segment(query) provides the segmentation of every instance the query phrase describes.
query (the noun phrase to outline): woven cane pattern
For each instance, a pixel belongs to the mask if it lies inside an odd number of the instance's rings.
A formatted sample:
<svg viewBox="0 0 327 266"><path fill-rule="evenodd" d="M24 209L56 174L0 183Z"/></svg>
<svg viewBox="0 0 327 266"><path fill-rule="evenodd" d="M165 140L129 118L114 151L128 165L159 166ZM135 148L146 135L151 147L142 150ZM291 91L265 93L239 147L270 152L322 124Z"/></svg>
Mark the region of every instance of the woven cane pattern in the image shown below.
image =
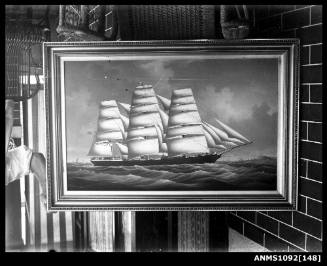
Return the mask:
<svg viewBox="0 0 327 266"><path fill-rule="evenodd" d="M133 6L123 7L117 6L118 12L125 14L118 16L118 23L121 25L120 34L122 40L153 40L164 39L168 40L177 39L188 39L215 38L215 13L214 6L190 5L185 6L173 5L144 5L142 6Z"/></svg>

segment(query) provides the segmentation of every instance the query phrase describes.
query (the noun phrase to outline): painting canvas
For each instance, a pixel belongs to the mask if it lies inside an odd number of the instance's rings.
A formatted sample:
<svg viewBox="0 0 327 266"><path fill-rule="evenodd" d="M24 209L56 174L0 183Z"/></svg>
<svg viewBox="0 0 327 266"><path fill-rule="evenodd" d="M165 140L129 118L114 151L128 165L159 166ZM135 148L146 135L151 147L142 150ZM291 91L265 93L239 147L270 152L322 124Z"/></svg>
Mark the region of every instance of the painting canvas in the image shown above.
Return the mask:
<svg viewBox="0 0 327 266"><path fill-rule="evenodd" d="M192 55L175 58L156 57L131 59L120 57L106 61L70 62L65 63L66 112L68 188L72 190L78 189L111 190L211 190L250 189L271 190L276 189L277 159L277 119L278 59L236 58L232 60Z"/></svg>
<svg viewBox="0 0 327 266"><path fill-rule="evenodd" d="M60 44L69 48L53 59L53 92L47 95L58 102L55 107L60 114L58 126L52 127L51 122L49 128L59 128L58 134L49 134L50 140L56 135L61 141L56 156L64 162L58 165L58 171L54 171L50 162L50 174L62 174L58 183L62 186L61 193L72 196L77 195L103 200L100 207L115 207L115 203L106 204L106 196L115 201L123 199L131 204L131 196L141 200L144 208L144 196L152 198L149 203L158 195L165 200L164 208L180 197L191 196L202 202L204 195L217 204L233 197L234 205L246 194L248 201L253 195L258 201L268 195L285 199L285 192L293 201L295 192L289 193L295 182L287 175L287 167L293 167L294 158L289 158L290 151L284 149L289 140L289 134L296 132L296 118L287 116L283 109L289 103L295 104L297 95L289 95L286 87L296 88L296 70L291 67L295 59L289 51L276 46L274 52L266 51L264 44L261 51L254 50L244 42L240 50L237 45L228 50L216 44L210 47L204 42L196 49L190 40L182 50L172 45L153 47L141 42L127 43L120 51L112 42L106 50L105 43L101 43L101 49L95 52L84 45ZM132 48L136 43L146 50L140 51ZM288 120L295 124L291 131L288 127ZM91 43L96 47L100 43Z"/></svg>

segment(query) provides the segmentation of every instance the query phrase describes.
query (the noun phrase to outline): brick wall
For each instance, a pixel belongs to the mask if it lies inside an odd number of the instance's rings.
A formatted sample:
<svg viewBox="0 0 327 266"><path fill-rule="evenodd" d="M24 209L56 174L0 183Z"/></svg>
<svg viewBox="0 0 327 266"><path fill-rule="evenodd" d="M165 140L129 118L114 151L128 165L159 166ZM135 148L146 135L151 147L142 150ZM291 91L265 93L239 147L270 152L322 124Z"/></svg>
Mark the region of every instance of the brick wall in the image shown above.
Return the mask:
<svg viewBox="0 0 327 266"><path fill-rule="evenodd" d="M321 251L322 247L322 149L322 6L307 6L285 5L283 6L256 6L255 11L255 27L251 37L256 38L300 38L301 44L300 107L300 131L299 164L299 194L298 198L299 204L298 211L274 211L248 212L244 211L230 212L228 216L229 226L240 233L272 251Z"/></svg>

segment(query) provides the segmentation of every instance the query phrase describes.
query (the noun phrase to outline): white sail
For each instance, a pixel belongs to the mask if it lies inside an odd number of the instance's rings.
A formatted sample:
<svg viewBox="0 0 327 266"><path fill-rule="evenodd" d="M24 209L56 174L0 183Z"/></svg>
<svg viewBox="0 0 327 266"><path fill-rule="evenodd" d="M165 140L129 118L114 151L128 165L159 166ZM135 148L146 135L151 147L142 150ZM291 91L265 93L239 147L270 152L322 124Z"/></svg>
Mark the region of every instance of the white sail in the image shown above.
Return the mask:
<svg viewBox="0 0 327 266"><path fill-rule="evenodd" d="M168 116L165 112L160 109L159 108L159 113L161 118L164 129L165 132L167 130L169 117Z"/></svg>
<svg viewBox="0 0 327 266"><path fill-rule="evenodd" d="M115 143L112 145L116 145L119 149L121 154L124 155L128 155L128 147L125 145L121 143Z"/></svg>
<svg viewBox="0 0 327 266"><path fill-rule="evenodd" d="M122 121L124 126L124 130L127 130L129 126L129 121L128 117L125 116L121 114L120 113L120 117Z"/></svg>
<svg viewBox="0 0 327 266"><path fill-rule="evenodd" d="M225 147L230 148L232 148L237 146L239 145L235 143L230 141L223 141L222 143Z"/></svg>
<svg viewBox="0 0 327 266"><path fill-rule="evenodd" d="M251 142L249 140L233 129L217 119L215 119L220 126L231 136L235 138L237 138L243 140L247 142Z"/></svg>
<svg viewBox="0 0 327 266"><path fill-rule="evenodd" d="M132 139L127 141L128 151L128 156L129 158L133 158L138 156L147 155L158 154L159 152L159 145L158 138L145 139L139 138L135 138L137 139Z"/></svg>
<svg viewBox="0 0 327 266"><path fill-rule="evenodd" d="M155 127L159 142L159 151L165 153L167 153L167 144L163 142L164 137L161 130L160 129L157 125L153 126Z"/></svg>
<svg viewBox="0 0 327 266"><path fill-rule="evenodd" d="M122 154L120 149L118 145L115 144L117 143L113 143L112 146L112 153L114 158L122 158Z"/></svg>
<svg viewBox="0 0 327 266"><path fill-rule="evenodd" d="M194 103L190 103L192 104L185 104L175 105L170 108L170 114L171 114L187 111L196 111L198 110L196 104Z"/></svg>
<svg viewBox="0 0 327 266"><path fill-rule="evenodd" d="M145 97L150 96L154 96L155 94L153 88L151 87L147 88L143 87L141 88L136 88L134 91L134 96L138 97L140 96Z"/></svg>
<svg viewBox="0 0 327 266"><path fill-rule="evenodd" d="M139 127L148 126L156 124L161 128L161 131L163 129L159 112L148 112L146 113L141 113L130 115L130 128Z"/></svg>
<svg viewBox="0 0 327 266"><path fill-rule="evenodd" d="M124 126L121 119L119 118L111 118L107 119L99 119L98 124L98 131L104 131L117 130L124 131Z"/></svg>
<svg viewBox="0 0 327 266"><path fill-rule="evenodd" d="M169 109L171 102L170 100L162 96L158 95L156 95L160 102L164 108L165 110L169 110Z"/></svg>
<svg viewBox="0 0 327 266"><path fill-rule="evenodd" d="M214 140L216 144L221 144L222 141L218 134L216 134L216 132L210 127L208 125L205 121L203 124L203 126L204 130L209 133Z"/></svg>
<svg viewBox="0 0 327 266"><path fill-rule="evenodd" d="M169 113L169 119L168 126L173 126L183 124L199 124L201 123L201 119L199 114L198 111L184 111L186 112L175 113L171 115Z"/></svg>
<svg viewBox="0 0 327 266"><path fill-rule="evenodd" d="M100 104L100 108L105 107L117 107L117 103L116 100L104 100L106 101L101 101Z"/></svg>
<svg viewBox="0 0 327 266"><path fill-rule="evenodd" d="M185 154L193 154L208 153L209 151L207 144L206 139L204 135L193 135L195 136L190 135L190 136L180 137L166 138L168 150L168 155L171 156L175 156Z"/></svg>
<svg viewBox="0 0 327 266"><path fill-rule="evenodd" d="M228 141L229 139L228 135L226 134L228 133L226 133L220 129L217 128L210 124L206 122L204 122L204 124L214 131L219 138L223 141Z"/></svg>
<svg viewBox="0 0 327 266"><path fill-rule="evenodd" d="M224 145L216 145L216 148L220 149L224 149L222 150L227 149Z"/></svg>
<svg viewBox="0 0 327 266"><path fill-rule="evenodd" d="M182 89L177 89L173 90L172 95L172 97L178 97L193 96L193 93L191 88L184 88Z"/></svg>
<svg viewBox="0 0 327 266"><path fill-rule="evenodd" d="M236 138L229 138L229 142L230 141L236 144L241 145L245 144L246 143Z"/></svg>
<svg viewBox="0 0 327 266"><path fill-rule="evenodd" d="M164 153L164 154L168 154L168 150L167 143L163 142L160 144L160 151Z"/></svg>
<svg viewBox="0 0 327 266"><path fill-rule="evenodd" d="M171 105L176 104L190 104L195 103L194 97L192 96L187 96L183 97L177 98L172 98L171 103Z"/></svg>
<svg viewBox="0 0 327 266"><path fill-rule="evenodd" d="M118 104L121 108L122 107L123 110L127 113L129 113L131 108L131 105L126 103L118 102Z"/></svg>
<svg viewBox="0 0 327 266"><path fill-rule="evenodd" d="M207 141L205 136L200 117L193 95L192 90L187 88L188 89L177 89L172 92L171 103L169 111L169 116L168 127L165 140L167 144L168 152L169 157L184 154L200 154L209 152ZM183 102L179 100L183 98Z"/></svg>
<svg viewBox="0 0 327 266"><path fill-rule="evenodd" d="M99 116L102 118L118 118L120 117L120 113L118 107L114 106L116 107L104 107L100 108L99 112Z"/></svg>
<svg viewBox="0 0 327 266"><path fill-rule="evenodd" d="M145 104L133 106L133 112L137 113L140 112L156 112L160 109L159 108L157 103L152 103L148 104Z"/></svg>
<svg viewBox="0 0 327 266"><path fill-rule="evenodd" d="M123 138L124 138L122 133L119 129L119 131L109 131L97 132L96 137L97 141L106 140L114 140L118 141L119 140L123 140Z"/></svg>
<svg viewBox="0 0 327 266"><path fill-rule="evenodd" d="M90 156L107 157L112 157L112 147L111 143L104 141L100 141L102 142L94 142L92 145L90 150L88 154Z"/></svg>
<svg viewBox="0 0 327 266"><path fill-rule="evenodd" d="M128 124L128 119L121 115L116 100L105 100L100 102L98 121L97 131L94 137L94 140L92 144L88 156L109 157L120 157L120 153L118 149L112 144L116 142L121 142L126 139L126 135L124 125L127 129L126 121Z"/></svg>
<svg viewBox="0 0 327 266"><path fill-rule="evenodd" d="M159 111L160 110L156 96L154 91L151 85L143 85L136 88L133 93L131 106L129 114L129 124L127 142L129 154L129 158L132 158L143 155L150 155L159 154L159 144L158 135L156 127L158 127L160 132L159 137L162 138L163 126L162 120Z"/></svg>
<svg viewBox="0 0 327 266"><path fill-rule="evenodd" d="M157 98L155 96L151 96L149 97L133 97L132 102L132 106L143 104L153 104L158 103Z"/></svg>
<svg viewBox="0 0 327 266"><path fill-rule="evenodd" d="M207 141L207 144L209 148L215 148L216 146L216 145L215 141L210 133L206 130L202 131L204 132L205 137Z"/></svg>
<svg viewBox="0 0 327 266"><path fill-rule="evenodd" d="M144 84L146 85L140 85L135 88L137 89L143 89L152 88L152 85L148 85Z"/></svg>
<svg viewBox="0 0 327 266"><path fill-rule="evenodd" d="M139 137L157 137L157 131L154 125L149 127L137 128L133 128L129 129L128 134L128 139Z"/></svg>
<svg viewBox="0 0 327 266"><path fill-rule="evenodd" d="M203 128L201 124L189 124L185 125L181 125L172 127L170 127L168 132L167 133L166 137L171 137L185 135L189 135L196 134L200 135L204 133L203 130Z"/></svg>

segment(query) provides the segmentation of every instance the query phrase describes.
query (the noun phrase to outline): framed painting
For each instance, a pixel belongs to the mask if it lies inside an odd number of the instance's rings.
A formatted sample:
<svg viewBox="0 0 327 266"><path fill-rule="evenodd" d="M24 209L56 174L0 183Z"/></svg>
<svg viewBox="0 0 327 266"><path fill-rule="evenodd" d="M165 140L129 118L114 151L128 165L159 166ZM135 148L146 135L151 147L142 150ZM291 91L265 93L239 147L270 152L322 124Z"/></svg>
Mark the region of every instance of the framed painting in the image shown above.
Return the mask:
<svg viewBox="0 0 327 266"><path fill-rule="evenodd" d="M48 205L49 210L269 210L296 209L298 162L298 115L299 41L295 39L274 39L270 40L239 40L235 41L217 40L97 42L44 43L44 68L46 96Z"/></svg>

